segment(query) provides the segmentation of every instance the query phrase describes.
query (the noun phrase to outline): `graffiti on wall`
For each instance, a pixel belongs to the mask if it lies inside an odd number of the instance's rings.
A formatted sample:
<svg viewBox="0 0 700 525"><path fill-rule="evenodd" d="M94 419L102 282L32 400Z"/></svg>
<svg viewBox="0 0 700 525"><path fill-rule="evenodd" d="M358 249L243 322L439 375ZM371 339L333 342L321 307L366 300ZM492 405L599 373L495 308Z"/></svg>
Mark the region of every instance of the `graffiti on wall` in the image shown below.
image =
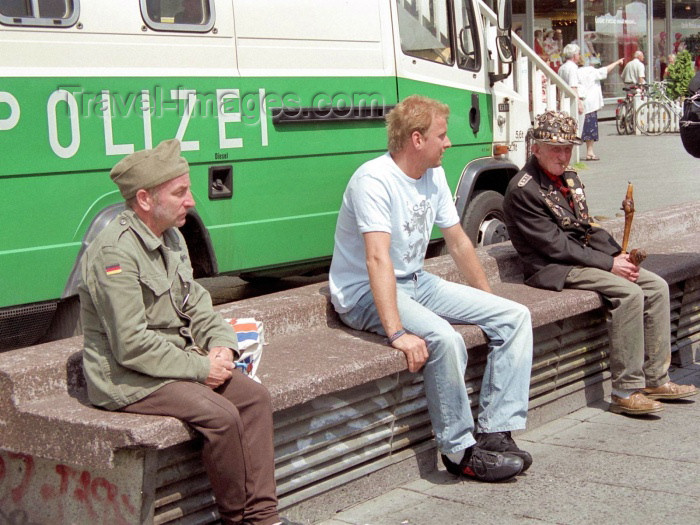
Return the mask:
<svg viewBox="0 0 700 525"><path fill-rule="evenodd" d="M41 460L43 468L39 471L35 458L30 455L0 451L0 515L0 525L43 525L42 519L50 509L51 523L73 522L77 518L84 518L85 522L126 525L139 521L139 510L132 504L129 494L121 491L116 484L87 470L82 470L63 464L58 464Z"/></svg>

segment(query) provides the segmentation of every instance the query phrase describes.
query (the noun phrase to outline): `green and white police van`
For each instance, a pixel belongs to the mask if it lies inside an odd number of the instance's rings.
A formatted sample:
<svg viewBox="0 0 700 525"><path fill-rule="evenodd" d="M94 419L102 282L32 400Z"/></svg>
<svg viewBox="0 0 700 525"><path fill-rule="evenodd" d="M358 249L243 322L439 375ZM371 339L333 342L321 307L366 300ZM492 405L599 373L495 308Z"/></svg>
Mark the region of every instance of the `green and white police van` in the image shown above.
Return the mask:
<svg viewBox="0 0 700 525"><path fill-rule="evenodd" d="M451 107L449 133L453 146L444 156L444 165L464 227L475 244L487 244L507 238L501 218L502 193L525 158L524 134L531 121L527 95L513 90L509 0L499 2L500 21L478 0L0 0L0 185L3 197L0 234L0 345L24 345L42 334L54 315L75 315L78 265L85 246L124 206L107 173L121 157L176 136L191 167L192 190L196 203L183 229L197 277L236 273L248 276L318 267L329 263L337 214L346 183L356 167L387 149L383 117L400 99L417 92L443 101Z"/></svg>

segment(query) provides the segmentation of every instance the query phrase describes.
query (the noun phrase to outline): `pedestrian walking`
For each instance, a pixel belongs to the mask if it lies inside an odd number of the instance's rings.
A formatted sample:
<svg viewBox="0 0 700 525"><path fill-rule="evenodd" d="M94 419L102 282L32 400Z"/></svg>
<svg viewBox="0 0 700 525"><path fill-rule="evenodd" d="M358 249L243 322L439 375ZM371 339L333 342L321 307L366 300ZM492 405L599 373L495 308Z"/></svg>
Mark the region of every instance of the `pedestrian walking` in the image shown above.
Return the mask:
<svg viewBox="0 0 700 525"><path fill-rule="evenodd" d="M583 99L584 117L582 131L582 139L586 145L586 155L585 160L590 161L596 161L600 160L594 151L594 143L599 140L599 134L597 113L604 105L604 100L602 92L601 83L616 66L621 65L625 60L622 58L604 67L596 68L589 66L583 66L578 69L579 91L579 95Z"/></svg>

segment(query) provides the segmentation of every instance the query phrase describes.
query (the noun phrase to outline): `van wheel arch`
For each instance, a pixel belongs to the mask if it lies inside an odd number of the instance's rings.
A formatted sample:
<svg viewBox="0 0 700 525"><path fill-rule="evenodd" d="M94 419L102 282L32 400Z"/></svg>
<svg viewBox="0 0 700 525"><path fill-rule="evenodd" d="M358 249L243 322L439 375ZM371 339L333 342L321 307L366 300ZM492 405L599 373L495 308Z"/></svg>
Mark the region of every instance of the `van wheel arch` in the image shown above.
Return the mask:
<svg viewBox="0 0 700 525"><path fill-rule="evenodd" d="M465 167L456 194L456 200L462 228L475 246L485 246L499 242L507 241L509 237L505 225L505 220L503 212L503 200L508 183L520 171L516 165L508 161L503 161L490 158L485 158L474 161Z"/></svg>
<svg viewBox="0 0 700 525"><path fill-rule="evenodd" d="M211 277L218 274L218 264L209 233L200 216L195 210L190 210L187 215L186 221L180 230L186 242L195 279L205 277Z"/></svg>
<svg viewBox="0 0 700 525"><path fill-rule="evenodd" d="M120 213L125 209L124 202L108 207L98 214L91 224L83 239L82 245L65 288L61 299L57 302L57 306L50 323L40 342L46 342L82 334L82 328L80 320L80 303L77 293L77 288L79 283L80 265L84 252L95 237L101 231ZM209 235L207 230L198 214L191 209L187 216L186 223L180 229L185 238L193 269L195 278L214 276L218 273L218 267Z"/></svg>

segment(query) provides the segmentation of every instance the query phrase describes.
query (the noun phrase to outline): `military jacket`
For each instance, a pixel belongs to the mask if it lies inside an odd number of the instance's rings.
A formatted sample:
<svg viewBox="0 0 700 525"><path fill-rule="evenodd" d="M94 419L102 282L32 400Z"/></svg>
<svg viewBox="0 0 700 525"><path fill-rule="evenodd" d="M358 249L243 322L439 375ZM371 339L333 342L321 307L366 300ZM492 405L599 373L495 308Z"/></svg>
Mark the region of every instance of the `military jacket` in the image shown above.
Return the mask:
<svg viewBox="0 0 700 525"><path fill-rule="evenodd" d="M79 288L84 339L83 365L90 402L108 409L117 409L139 400L169 382L176 380L205 381L209 373L208 350L219 345L236 350L237 345L234 329L213 309L209 293L194 280L186 244L179 230L171 228L158 239L132 210L126 210L114 219L92 242L82 258L81 269L82 281Z"/></svg>
<svg viewBox="0 0 700 525"><path fill-rule="evenodd" d="M521 257L526 284L545 289L561 290L564 286L566 277L573 266L594 267L608 271L612 269L614 256L621 252L621 247L608 232L600 227L589 215L583 185L575 172L567 170L562 176L562 182L570 191L570 196L566 198L541 169L536 157L532 156L521 171L509 182L504 202L504 212L508 231L513 245Z"/></svg>

